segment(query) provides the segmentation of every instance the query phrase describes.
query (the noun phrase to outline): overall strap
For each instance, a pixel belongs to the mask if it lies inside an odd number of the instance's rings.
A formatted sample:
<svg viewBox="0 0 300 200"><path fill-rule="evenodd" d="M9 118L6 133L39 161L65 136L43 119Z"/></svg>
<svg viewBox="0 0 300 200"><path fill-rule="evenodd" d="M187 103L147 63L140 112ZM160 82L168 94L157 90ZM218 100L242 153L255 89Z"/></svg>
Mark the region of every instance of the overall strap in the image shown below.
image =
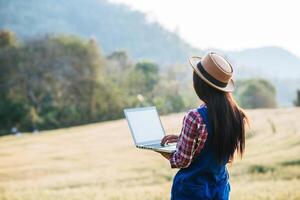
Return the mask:
<svg viewBox="0 0 300 200"><path fill-rule="evenodd" d="M203 119L205 124L207 128L208 133L209 135L212 134L212 131L210 123L208 117L207 112L207 108L206 106L202 106L197 109L197 110Z"/></svg>

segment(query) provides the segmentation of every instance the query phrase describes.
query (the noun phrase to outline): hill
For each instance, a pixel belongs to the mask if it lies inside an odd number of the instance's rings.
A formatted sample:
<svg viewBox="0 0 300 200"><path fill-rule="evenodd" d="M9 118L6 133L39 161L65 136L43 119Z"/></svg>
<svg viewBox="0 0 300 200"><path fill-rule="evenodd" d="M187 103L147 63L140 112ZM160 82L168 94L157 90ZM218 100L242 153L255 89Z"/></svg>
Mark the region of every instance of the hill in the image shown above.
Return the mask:
<svg viewBox="0 0 300 200"><path fill-rule="evenodd" d="M29 0L25 2L21 0L0 0L0 28L10 29L16 33L21 38L26 39L46 34L57 33L64 33L96 38L100 44L105 54L109 54L117 50L122 49L127 50L134 59L149 59L161 64L186 63L186 59L189 55L196 54L202 55L206 50L195 49L176 34L164 29L161 25L156 22L150 22L145 14L134 10L124 5L115 4L102 0L84 0L62 1L58 3L52 0L46 0L42 1L34 0ZM257 76L266 76L270 78L299 78L300 70L300 59L288 51L280 47L272 46L237 51L228 51L222 52L231 58L233 62L241 68L239 75L242 78Z"/></svg>
<svg viewBox="0 0 300 200"><path fill-rule="evenodd" d="M8 199L13 200L52 200L57 199L76 200L117 199L128 200L154 200L169 199L170 188L173 176L177 170L171 170L167 161L154 152L136 149L133 145L127 124L124 120L114 121L51 131L45 131L40 134L25 134L21 136L6 136L0 138L0 200ZM300 115L300 108L288 108L290 109L249 110L248 112L252 120L251 131L247 138L246 147L246 152L242 161L237 158L235 162L229 166L231 186L232 184L231 196L233 200L300 199L300 131L300 126L298 122ZM168 133L179 133L184 113L162 116L162 123Z"/></svg>
<svg viewBox="0 0 300 200"><path fill-rule="evenodd" d="M233 62L239 66L239 71L236 73L240 74L239 78L263 77L261 78L267 77L271 79L299 79L300 69L300 61L298 57L290 52L280 47L272 46L268 46L270 47L265 47L248 49L240 51L231 51L223 52L231 58Z"/></svg>
<svg viewBox="0 0 300 200"><path fill-rule="evenodd" d="M300 88L300 60L297 56L286 50L280 47L272 46L269 47L265 47L249 49L238 51L224 52L232 61L237 67L236 74L235 72L237 78L241 79L257 77L258 78L268 79L276 87L277 95L277 100L281 106L290 106L296 97L296 90Z"/></svg>
<svg viewBox="0 0 300 200"><path fill-rule="evenodd" d="M0 29L5 28L14 31L20 37L26 39L46 34L57 33L65 33L79 35L83 37L92 37L97 39L105 53L108 54L120 49L127 50L131 56L136 59L149 59L161 63L173 63L185 60L187 54L198 51L182 40L177 34L167 31L157 23L147 21L146 17L143 13L132 10L128 7L121 5L112 4L104 0L80 0L64 1L42 0L44 1L34 0L23 1L21 0L0 0Z"/></svg>

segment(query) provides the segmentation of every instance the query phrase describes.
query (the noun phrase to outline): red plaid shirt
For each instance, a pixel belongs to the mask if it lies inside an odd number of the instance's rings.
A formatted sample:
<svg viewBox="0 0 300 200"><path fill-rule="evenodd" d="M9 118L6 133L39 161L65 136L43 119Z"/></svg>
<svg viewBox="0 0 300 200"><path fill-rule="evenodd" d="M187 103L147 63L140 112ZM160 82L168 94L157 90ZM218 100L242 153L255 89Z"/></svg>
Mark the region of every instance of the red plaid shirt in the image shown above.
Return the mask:
<svg viewBox="0 0 300 200"><path fill-rule="evenodd" d="M204 146L205 142L207 138L208 134L205 123L201 116L198 112L196 108L188 112L185 116L183 120L183 124L181 132L177 143L176 150L171 156L170 160L171 168L185 168L189 166L194 158L199 154Z"/></svg>

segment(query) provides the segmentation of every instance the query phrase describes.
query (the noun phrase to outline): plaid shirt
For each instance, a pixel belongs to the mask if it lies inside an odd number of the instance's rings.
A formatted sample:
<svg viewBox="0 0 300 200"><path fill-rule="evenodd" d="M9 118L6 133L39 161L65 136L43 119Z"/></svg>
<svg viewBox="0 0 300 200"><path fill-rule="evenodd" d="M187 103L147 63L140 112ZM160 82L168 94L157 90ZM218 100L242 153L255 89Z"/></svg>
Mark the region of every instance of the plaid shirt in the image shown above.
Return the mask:
<svg viewBox="0 0 300 200"><path fill-rule="evenodd" d="M201 116L198 112L196 108L188 112L185 116L183 120L183 124L181 132L177 143L176 150L171 156L170 159L171 168L186 168L190 165L192 161L201 151L204 146L205 142L207 138L208 134L205 123Z"/></svg>

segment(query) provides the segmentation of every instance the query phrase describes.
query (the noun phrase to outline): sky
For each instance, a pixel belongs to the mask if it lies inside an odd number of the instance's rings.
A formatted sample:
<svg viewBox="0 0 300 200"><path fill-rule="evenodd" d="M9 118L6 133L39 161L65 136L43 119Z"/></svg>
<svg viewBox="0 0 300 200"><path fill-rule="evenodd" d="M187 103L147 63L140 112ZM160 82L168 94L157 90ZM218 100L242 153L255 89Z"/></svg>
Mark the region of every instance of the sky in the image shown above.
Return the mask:
<svg viewBox="0 0 300 200"><path fill-rule="evenodd" d="M158 22L167 29L177 33L185 40L193 46L201 49L216 48L226 50L238 50L266 46L279 46L286 49L300 57L300 1L294 0L205 0L186 0L182 1L176 0L110 0L111 2L129 5L132 9L141 11L147 14L149 20L153 20Z"/></svg>

